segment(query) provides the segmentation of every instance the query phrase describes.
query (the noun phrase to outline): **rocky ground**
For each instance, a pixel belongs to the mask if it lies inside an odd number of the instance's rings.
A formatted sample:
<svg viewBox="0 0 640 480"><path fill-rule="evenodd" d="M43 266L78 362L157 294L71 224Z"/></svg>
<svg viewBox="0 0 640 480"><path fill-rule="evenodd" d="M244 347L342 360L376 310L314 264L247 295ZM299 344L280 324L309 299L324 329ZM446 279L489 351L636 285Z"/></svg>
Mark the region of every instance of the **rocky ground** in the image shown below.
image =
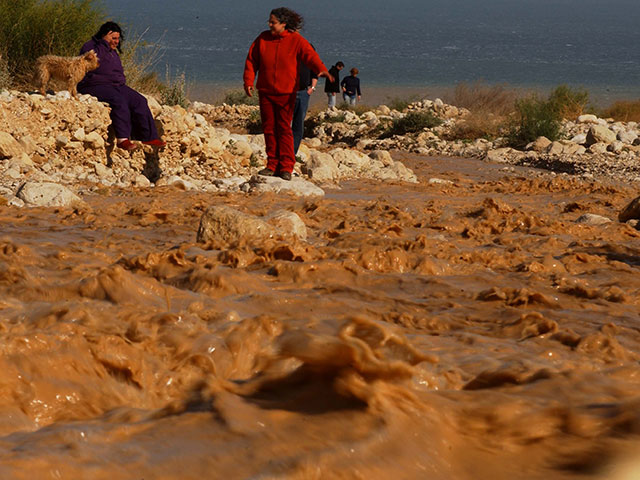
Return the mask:
<svg viewBox="0 0 640 480"><path fill-rule="evenodd" d="M151 97L148 102L167 146L162 152L147 147L131 153L115 148L109 134L109 107L87 94L74 101L65 90L48 96L5 90L0 95L0 201L19 207L31 205L60 205L81 201L83 192L114 186L123 188L174 185L187 190L219 191L291 191L301 195L323 195L322 186L356 178L417 182L416 176L400 162L394 160L389 152L398 150L424 155L439 155L482 158L486 161L541 168L591 179L602 176L630 181L640 181L640 133L635 122L622 123L587 115L563 123L565 140L551 142L542 136L521 152L505 146L505 139L465 141L448 141L452 129L469 114L467 110L443 103L440 99L413 102L404 113L383 106L359 115L351 111L330 110L316 115L313 121L313 136L303 140L293 182L257 177L256 172L266 164L263 135L236 133L258 110L253 106L216 106L195 102L186 110L178 106L161 105ZM414 111L429 112L443 121L441 125L412 134L380 138L380 128Z"/></svg>

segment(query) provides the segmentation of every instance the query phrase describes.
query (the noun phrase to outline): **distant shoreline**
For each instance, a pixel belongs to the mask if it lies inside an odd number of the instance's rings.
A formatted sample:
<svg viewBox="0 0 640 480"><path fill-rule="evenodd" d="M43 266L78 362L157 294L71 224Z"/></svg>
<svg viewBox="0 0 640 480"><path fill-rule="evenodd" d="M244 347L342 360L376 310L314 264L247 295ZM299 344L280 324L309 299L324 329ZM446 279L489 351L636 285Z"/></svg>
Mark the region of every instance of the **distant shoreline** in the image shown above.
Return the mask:
<svg viewBox="0 0 640 480"><path fill-rule="evenodd" d="M366 79L362 79L362 88L363 94L361 103L372 106L384 104L395 98L405 99L410 98L440 98L451 101L455 85L424 85L420 86L404 85L367 85ZM589 93L591 103L596 107L606 107L619 100L640 100L640 88L636 86L617 86L613 87L595 86L578 86L577 88L585 88ZM236 83L222 83L190 82L187 87L189 98L193 101L198 101L211 104L221 103L227 92L242 90L241 79ZM517 90L524 93L533 92L543 95L562 83L558 81L558 85L548 86L524 86L504 84L506 88ZM311 107L326 103L326 96L323 90L325 81L321 79L317 90L311 100Z"/></svg>

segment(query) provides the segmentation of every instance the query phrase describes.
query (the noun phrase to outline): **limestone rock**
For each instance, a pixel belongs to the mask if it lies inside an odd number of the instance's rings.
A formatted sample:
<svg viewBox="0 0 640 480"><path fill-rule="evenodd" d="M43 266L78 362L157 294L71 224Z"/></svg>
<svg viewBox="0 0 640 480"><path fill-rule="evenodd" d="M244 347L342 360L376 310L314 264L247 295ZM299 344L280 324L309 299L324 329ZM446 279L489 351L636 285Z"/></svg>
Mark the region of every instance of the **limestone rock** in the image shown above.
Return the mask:
<svg viewBox="0 0 640 480"><path fill-rule="evenodd" d="M590 146L596 143L604 143L609 144L616 140L616 134L609 129L605 126L599 125L592 125L587 133L586 144Z"/></svg>
<svg viewBox="0 0 640 480"><path fill-rule="evenodd" d="M384 150L373 150L369 155L371 158L379 161L385 166L389 166L393 164L393 160L390 153L388 151Z"/></svg>
<svg viewBox="0 0 640 480"><path fill-rule="evenodd" d="M307 237L307 230L305 224L296 213L285 210L278 210L263 218L284 236L295 236L305 241Z"/></svg>
<svg viewBox="0 0 640 480"><path fill-rule="evenodd" d="M206 210L201 219L197 235L197 241L202 243L207 242L211 242L218 246L222 246L242 242L252 244L263 241L274 236L276 232L274 228L265 221L259 218L239 211L227 206L213 206Z"/></svg>
<svg viewBox="0 0 640 480"><path fill-rule="evenodd" d="M299 196L324 196L324 191L312 183L299 177L294 177L289 182L278 177L266 177L255 175L249 179L247 183L242 185L241 189L249 193L263 193L267 192L280 193L288 193Z"/></svg>
<svg viewBox="0 0 640 480"><path fill-rule="evenodd" d="M530 148L526 149L531 150L538 152L543 152L547 151L547 150L552 143L549 139L543 136L539 136L535 141L530 144Z"/></svg>
<svg viewBox="0 0 640 480"><path fill-rule="evenodd" d="M317 182L331 182L339 178L338 164L331 155L313 150L312 149L310 157L306 164L306 172L310 178Z"/></svg>
<svg viewBox="0 0 640 480"><path fill-rule="evenodd" d="M20 144L11 134L4 132L0 132L0 158L8 158L19 155L24 150Z"/></svg>
<svg viewBox="0 0 640 480"><path fill-rule="evenodd" d="M594 214L587 213L582 215L577 219L576 218L576 223L582 224L593 225L601 225L611 223L610 219L606 217Z"/></svg>
<svg viewBox="0 0 640 480"><path fill-rule="evenodd" d="M18 191L16 196L25 202L29 206L42 206L46 207L59 206L68 206L85 203L76 194L64 186L56 183L44 182L26 182Z"/></svg>
<svg viewBox="0 0 640 480"><path fill-rule="evenodd" d="M595 124L598 123L598 118L596 115L590 114L583 114L578 117L578 123L591 123Z"/></svg>

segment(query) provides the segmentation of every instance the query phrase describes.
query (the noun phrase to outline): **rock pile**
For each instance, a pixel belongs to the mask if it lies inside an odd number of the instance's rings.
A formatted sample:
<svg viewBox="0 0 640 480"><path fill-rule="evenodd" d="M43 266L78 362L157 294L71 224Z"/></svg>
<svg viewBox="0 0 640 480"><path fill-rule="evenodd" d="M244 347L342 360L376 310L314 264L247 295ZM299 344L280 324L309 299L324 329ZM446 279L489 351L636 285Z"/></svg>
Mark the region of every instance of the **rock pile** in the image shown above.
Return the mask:
<svg viewBox="0 0 640 480"><path fill-rule="evenodd" d="M288 186L277 182L262 182L251 177L267 163L263 136L233 133L220 125L236 125L244 122L258 108L249 106L214 106L195 102L188 111L178 106L161 105L152 98L148 98L150 107L167 147L159 153L149 146L130 153L114 147L108 128L110 123L108 106L85 94L75 101L66 91L46 96L6 90L0 94L0 201L17 206L47 204L58 205L62 202L75 202L75 194L56 196L44 191L46 185L65 185L77 192L102 186L134 187L150 187L154 185L174 185L180 188L207 191L287 191L302 195L321 195L323 190L302 180L301 163L296 165L297 180ZM305 170L314 181L323 183L359 177L416 181L413 173L384 153L377 152L369 156L351 149L339 149L328 152L322 150L327 147L317 139L312 139L302 148L301 159L316 159ZM24 195L26 183L42 186L42 194Z"/></svg>
<svg viewBox="0 0 640 480"><path fill-rule="evenodd" d="M393 160L388 150L402 150L425 155L443 155L481 158L493 162L536 167L590 177L601 175L629 180L640 180L640 130L635 122L616 122L587 114L563 123L564 140L552 142L542 136L522 151L507 147L505 138L450 141L454 129L471 112L445 103L439 99L413 102L403 113L383 105L374 110L358 114L353 111L326 110L309 119L314 125L312 137L305 139L300 149L293 182L289 185L257 178L255 174L266 162L264 136L231 132L247 125L247 119L258 117L258 107L243 105L212 105L196 102L187 110L178 106L161 105L151 97L148 103L168 147L159 153L148 146L130 154L115 147L109 137L109 107L87 94L74 101L66 91L46 96L5 90L0 95L0 200L17 206L42 204L48 196L24 196L26 182L36 185L66 185L77 193L102 186L139 187L174 185L187 190L261 192L268 190L288 191L297 195L322 195L318 186L355 178L417 182L415 175L401 163ZM409 134L381 138L380 131L412 112L426 112L442 121L440 125ZM72 195L57 195L55 202L75 201Z"/></svg>

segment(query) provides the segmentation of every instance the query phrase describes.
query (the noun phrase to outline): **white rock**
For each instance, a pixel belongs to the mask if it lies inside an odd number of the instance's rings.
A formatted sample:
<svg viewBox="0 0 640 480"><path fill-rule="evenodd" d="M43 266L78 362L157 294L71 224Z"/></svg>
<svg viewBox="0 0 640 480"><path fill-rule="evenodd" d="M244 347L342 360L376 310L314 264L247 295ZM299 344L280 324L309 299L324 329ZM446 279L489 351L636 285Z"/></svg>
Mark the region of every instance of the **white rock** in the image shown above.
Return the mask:
<svg viewBox="0 0 640 480"><path fill-rule="evenodd" d="M578 133L580 134L576 134L573 138L572 136L571 141L577 144L582 144L586 143L586 137L587 137L586 133Z"/></svg>
<svg viewBox="0 0 640 480"><path fill-rule="evenodd" d="M319 152L315 150L311 150L309 158L306 163L306 171L310 178L317 182L331 182L339 178L338 164L331 155L323 152Z"/></svg>
<svg viewBox="0 0 640 480"><path fill-rule="evenodd" d="M284 236L295 236L305 241L307 237L307 230L305 224L296 213L285 210L278 210L264 217L264 219Z"/></svg>
<svg viewBox="0 0 640 480"><path fill-rule="evenodd" d="M137 174L134 179L132 183L138 187L145 188L149 187L152 185L149 179L145 176L141 174Z"/></svg>
<svg viewBox="0 0 640 480"><path fill-rule="evenodd" d="M375 150L369 153L370 158L380 161L384 166L389 166L393 164L393 160L391 155L388 151L384 150Z"/></svg>
<svg viewBox="0 0 640 480"><path fill-rule="evenodd" d="M85 139L85 135L86 137L85 131L83 127L81 127L74 131L72 135L72 139L76 141L83 142Z"/></svg>
<svg viewBox="0 0 640 480"><path fill-rule="evenodd" d="M598 118L596 115L590 114L584 114L579 116L577 120L579 124L580 123L598 123Z"/></svg>
<svg viewBox="0 0 640 480"><path fill-rule="evenodd" d="M593 225L601 225L611 223L611 219L606 217L594 214L587 213L582 215L577 219L576 218L576 223L582 224Z"/></svg>
<svg viewBox="0 0 640 480"><path fill-rule="evenodd" d="M197 242L212 242L218 246L222 246L236 243L243 241L254 244L272 237L276 234L274 227L269 224L265 221L257 217L243 213L230 207L222 205L216 205L207 209L201 218L197 234Z"/></svg>
<svg viewBox="0 0 640 480"><path fill-rule="evenodd" d="M433 177L428 180L429 185L430 184L441 185L453 185L454 183L453 181L439 178L435 177Z"/></svg>
<svg viewBox="0 0 640 480"><path fill-rule="evenodd" d="M623 130L617 133L617 139L624 143L630 145L632 145L634 141L638 138L638 134L636 132L632 131L627 131Z"/></svg>
<svg viewBox="0 0 640 480"><path fill-rule="evenodd" d="M251 193L263 193L267 192L280 193L288 193L299 196L324 196L324 191L312 183L299 177L294 177L289 182L278 177L266 177L255 175L249 179L249 181L241 187L243 191Z"/></svg>
<svg viewBox="0 0 640 480"><path fill-rule="evenodd" d="M18 191L16 196L25 202L28 206L69 206L84 203L78 196L66 187L60 184L43 182L26 182Z"/></svg>
<svg viewBox="0 0 640 480"><path fill-rule="evenodd" d="M602 142L607 144L611 143L616 140L616 135L608 127L600 125L592 125L587 133L586 144L591 145Z"/></svg>

